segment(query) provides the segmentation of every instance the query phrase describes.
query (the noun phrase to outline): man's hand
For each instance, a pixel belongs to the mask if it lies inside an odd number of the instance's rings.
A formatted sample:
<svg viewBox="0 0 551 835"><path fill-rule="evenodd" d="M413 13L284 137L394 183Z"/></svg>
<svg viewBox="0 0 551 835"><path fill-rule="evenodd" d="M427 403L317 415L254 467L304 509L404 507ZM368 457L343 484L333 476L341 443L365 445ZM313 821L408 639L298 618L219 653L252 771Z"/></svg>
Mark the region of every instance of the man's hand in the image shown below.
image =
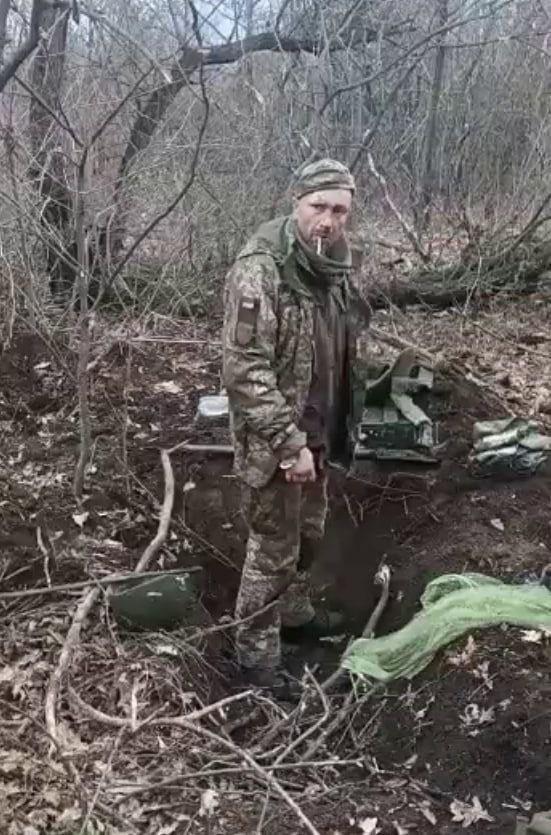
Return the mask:
<svg viewBox="0 0 551 835"><path fill-rule="evenodd" d="M300 483L316 481L316 469L313 455L308 447L303 447L300 451L297 461L291 468L285 470L285 477L287 482L296 482Z"/></svg>

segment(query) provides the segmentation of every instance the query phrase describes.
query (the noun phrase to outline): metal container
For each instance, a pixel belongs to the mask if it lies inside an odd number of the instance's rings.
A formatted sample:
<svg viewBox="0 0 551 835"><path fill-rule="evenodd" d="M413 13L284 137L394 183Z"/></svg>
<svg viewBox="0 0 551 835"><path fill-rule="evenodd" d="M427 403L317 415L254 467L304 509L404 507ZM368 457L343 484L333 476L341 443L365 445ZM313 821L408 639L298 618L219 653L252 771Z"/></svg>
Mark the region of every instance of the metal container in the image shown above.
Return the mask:
<svg viewBox="0 0 551 835"><path fill-rule="evenodd" d="M181 574L169 573L150 578L131 578L110 595L110 605L117 623L125 628L150 630L169 629L184 625L194 625L198 622L199 612L199 594L196 576L183 570Z"/></svg>

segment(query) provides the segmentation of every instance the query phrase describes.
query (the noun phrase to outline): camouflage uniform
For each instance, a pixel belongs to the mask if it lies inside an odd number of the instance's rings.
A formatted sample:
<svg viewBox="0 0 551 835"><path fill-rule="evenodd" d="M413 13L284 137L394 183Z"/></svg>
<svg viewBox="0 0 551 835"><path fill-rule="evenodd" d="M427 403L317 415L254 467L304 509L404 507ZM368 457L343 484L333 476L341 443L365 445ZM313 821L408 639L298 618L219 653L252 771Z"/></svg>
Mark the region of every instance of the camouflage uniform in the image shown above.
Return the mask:
<svg viewBox="0 0 551 835"><path fill-rule="evenodd" d="M236 618L243 619L276 600L277 605L238 628L237 644L239 663L248 668L277 666L280 658L280 626L299 626L309 621L314 613L309 597L307 580L308 552L323 537L327 505L326 474L321 469L317 481L310 484L287 483L278 463L299 452L307 444L307 435L299 427L312 382L315 300L301 282L291 250L286 243L290 220L279 218L262 226L241 252L227 278L225 290L225 316L223 337L224 359L223 376L229 399L236 471L244 485L244 511L249 530L246 556L236 608ZM355 335L351 316L355 294L347 283L345 297L347 316L350 320L348 358L354 359Z"/></svg>

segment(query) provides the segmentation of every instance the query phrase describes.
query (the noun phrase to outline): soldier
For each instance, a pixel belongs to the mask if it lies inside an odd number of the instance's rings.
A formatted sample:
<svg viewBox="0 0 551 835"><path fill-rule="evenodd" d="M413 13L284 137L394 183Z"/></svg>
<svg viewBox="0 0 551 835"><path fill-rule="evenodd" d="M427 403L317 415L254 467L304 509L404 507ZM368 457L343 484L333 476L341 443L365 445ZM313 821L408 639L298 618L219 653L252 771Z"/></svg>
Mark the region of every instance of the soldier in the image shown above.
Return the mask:
<svg viewBox="0 0 551 835"><path fill-rule="evenodd" d="M355 185L351 172L341 162L325 159L302 167L293 186L293 215L264 223L240 252L226 280L223 375L229 401L236 470L244 486L244 514L250 531L236 609L238 621L260 612L237 628L237 657L248 682L274 689L285 685L281 669L280 633L289 640L304 635L318 637L342 627L342 615L313 607L308 591L307 573L316 545L323 538L327 507L326 459L346 452L356 338L353 311L368 315L351 283L352 256L345 229L350 216Z"/></svg>

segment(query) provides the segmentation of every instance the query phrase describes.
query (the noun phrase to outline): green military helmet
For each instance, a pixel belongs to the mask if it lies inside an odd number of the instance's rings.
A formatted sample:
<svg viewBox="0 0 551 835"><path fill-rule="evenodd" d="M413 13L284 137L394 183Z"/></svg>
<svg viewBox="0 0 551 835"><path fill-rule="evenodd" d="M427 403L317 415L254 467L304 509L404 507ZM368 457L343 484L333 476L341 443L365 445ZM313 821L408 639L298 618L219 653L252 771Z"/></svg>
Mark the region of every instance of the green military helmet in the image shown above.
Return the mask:
<svg viewBox="0 0 551 835"><path fill-rule="evenodd" d="M183 568L181 573L168 573L150 578L128 578L122 589L118 589L110 595L110 605L118 624L129 629L140 629L151 630L168 629L183 625L197 625L199 614L198 589L196 574L188 573Z"/></svg>

